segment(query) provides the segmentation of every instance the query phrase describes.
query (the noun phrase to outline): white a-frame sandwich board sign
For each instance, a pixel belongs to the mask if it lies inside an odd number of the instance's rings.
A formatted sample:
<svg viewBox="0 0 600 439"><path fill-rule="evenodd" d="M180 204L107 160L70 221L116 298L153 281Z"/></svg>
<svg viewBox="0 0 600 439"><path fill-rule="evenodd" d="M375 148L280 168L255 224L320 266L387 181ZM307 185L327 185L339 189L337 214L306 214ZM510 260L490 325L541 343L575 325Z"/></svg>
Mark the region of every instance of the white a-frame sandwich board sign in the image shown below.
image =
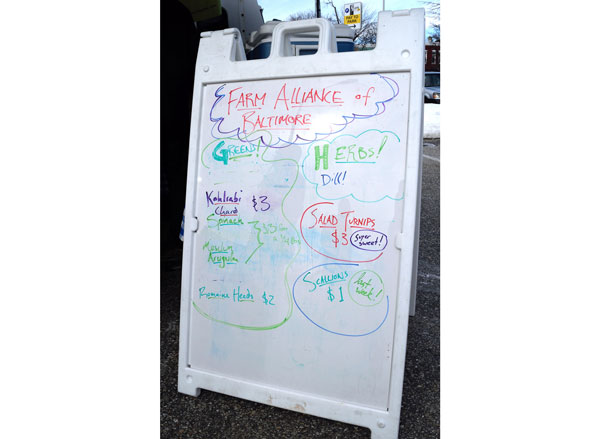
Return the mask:
<svg viewBox="0 0 600 439"><path fill-rule="evenodd" d="M239 32L235 29L203 33L200 44L194 91L187 188L182 283L178 391L197 397L202 389L370 428L374 438L394 438L398 436L411 285L415 276L419 210L423 105L424 10L380 12L375 50L337 53L333 25L322 19L281 23L274 28L270 57L246 62ZM309 56L292 56L290 35L319 30L319 52Z"/></svg>

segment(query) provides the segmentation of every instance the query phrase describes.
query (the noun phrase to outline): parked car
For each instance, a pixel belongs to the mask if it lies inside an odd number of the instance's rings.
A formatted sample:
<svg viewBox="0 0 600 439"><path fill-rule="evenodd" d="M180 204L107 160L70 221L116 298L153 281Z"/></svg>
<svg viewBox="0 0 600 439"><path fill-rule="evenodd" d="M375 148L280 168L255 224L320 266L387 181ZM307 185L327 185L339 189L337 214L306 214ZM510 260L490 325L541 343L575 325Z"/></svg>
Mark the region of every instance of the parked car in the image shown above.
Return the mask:
<svg viewBox="0 0 600 439"><path fill-rule="evenodd" d="M424 103L440 103L440 72L425 72L424 85Z"/></svg>

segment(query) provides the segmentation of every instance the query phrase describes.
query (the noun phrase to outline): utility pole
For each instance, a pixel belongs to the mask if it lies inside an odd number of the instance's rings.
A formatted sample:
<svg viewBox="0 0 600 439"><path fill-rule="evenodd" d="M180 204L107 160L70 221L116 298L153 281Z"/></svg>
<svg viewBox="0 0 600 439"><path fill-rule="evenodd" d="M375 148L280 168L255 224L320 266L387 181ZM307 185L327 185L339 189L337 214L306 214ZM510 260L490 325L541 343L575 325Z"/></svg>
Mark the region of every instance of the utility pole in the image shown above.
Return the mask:
<svg viewBox="0 0 600 439"><path fill-rule="evenodd" d="M321 13L320 0L316 0L316 16L317 18L321 18Z"/></svg>

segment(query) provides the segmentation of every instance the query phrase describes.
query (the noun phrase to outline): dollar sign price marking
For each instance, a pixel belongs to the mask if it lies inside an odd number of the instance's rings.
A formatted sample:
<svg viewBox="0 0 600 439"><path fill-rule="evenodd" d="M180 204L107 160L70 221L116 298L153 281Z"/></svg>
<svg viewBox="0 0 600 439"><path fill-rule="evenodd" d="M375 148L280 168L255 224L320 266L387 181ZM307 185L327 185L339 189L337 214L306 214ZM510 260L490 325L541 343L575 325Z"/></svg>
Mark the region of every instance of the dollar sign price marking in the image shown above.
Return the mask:
<svg viewBox="0 0 600 439"><path fill-rule="evenodd" d="M335 297L332 293L331 287L329 287L328 290L328 295L327 299L332 302L335 298Z"/></svg>
<svg viewBox="0 0 600 439"><path fill-rule="evenodd" d="M256 197L253 195L252 199L253 203L253 207L255 211L258 211L256 207L257 205Z"/></svg>
<svg viewBox="0 0 600 439"><path fill-rule="evenodd" d="M269 297L268 299L265 291L262 296L265 305L269 305L274 306L276 305L273 303L274 296L272 295L267 296Z"/></svg>
<svg viewBox="0 0 600 439"><path fill-rule="evenodd" d="M332 234L333 239L332 241L334 244L335 248L337 248L337 245L339 242L337 231L337 228Z"/></svg>

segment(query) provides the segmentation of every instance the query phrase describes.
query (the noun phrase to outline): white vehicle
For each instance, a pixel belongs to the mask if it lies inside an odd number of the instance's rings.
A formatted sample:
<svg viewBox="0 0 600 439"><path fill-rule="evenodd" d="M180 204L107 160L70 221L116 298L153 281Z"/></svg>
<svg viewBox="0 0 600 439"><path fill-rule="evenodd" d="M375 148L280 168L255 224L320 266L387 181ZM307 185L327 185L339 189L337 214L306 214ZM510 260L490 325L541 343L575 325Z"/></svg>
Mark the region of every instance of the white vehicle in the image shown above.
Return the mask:
<svg viewBox="0 0 600 439"><path fill-rule="evenodd" d="M440 72L425 72L424 85L424 103L440 103Z"/></svg>

